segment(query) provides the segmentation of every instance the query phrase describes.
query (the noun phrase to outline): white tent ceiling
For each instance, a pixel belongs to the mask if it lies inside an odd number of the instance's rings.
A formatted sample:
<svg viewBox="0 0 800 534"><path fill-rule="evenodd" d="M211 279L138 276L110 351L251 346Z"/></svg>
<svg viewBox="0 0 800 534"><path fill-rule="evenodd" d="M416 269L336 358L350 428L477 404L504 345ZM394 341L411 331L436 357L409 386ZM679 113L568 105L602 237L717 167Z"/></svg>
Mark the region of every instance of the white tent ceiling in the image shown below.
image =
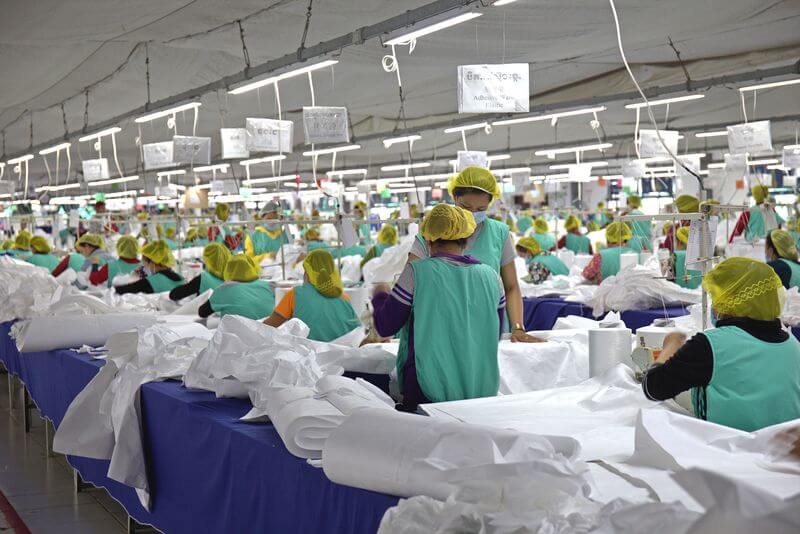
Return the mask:
<svg viewBox="0 0 800 534"><path fill-rule="evenodd" d="M271 1L167 0L145 3L116 0L6 0L0 20L0 128L4 132L6 160L64 136L64 117L70 133L84 128L86 95L88 87L88 129L137 109L147 102L145 58L148 54L152 103L241 72L245 66L237 19L241 21L252 66L295 52L301 41L308 4L307 0L275 0ZM396 76L381 69L381 58L390 51L377 38L336 51L338 66L313 74L317 104L348 106L354 142L362 144L362 150L340 155L336 167L368 167L377 175L379 165L408 159L402 146L385 149L379 140L406 128L423 136L414 146L414 160L449 160L461 146L460 135L442 133L443 125L482 117L457 115L456 66L461 64L519 62L530 63L532 109L558 109L592 101L609 106L599 117L605 134L615 145L609 152L622 157L631 154L635 112L623 109L634 89L623 68L616 45L612 15L607 1L520 0L504 7L469 6L483 14L480 18L420 39L411 56L406 46L397 49L406 103L406 122L398 121L399 102ZM667 39L671 38L694 82L784 66L776 80L797 77L800 58L800 0L769 1L759 0L624 0L617 2L627 55L643 88L682 86L687 80ZM491 136L479 131L468 136L469 148L514 154L507 166L545 166L549 161L533 156L533 149L568 143L596 142L586 116L562 119L555 130L546 122L495 129ZM738 87L753 82L702 87L705 99L672 105L667 118L663 107L656 110L660 125L685 132L689 150L711 147L717 160L726 147L724 138L698 140L689 133L743 121ZM330 0L313 4L306 47L382 22L427 4L426 0ZM212 160L220 155L218 128L243 126L245 117L277 117L272 88L236 96L217 91L203 95L196 134L213 137ZM756 100L748 97L748 119L772 118L775 145L793 143L800 116L800 85L759 91ZM308 83L303 77L280 82L283 117L299 121L302 106L311 104ZM141 173L135 140L138 130L129 114L117 139L121 164L126 174ZM284 162L283 171L310 170L310 159L302 157L302 128L295 127L295 152ZM144 143L171 139L171 134L162 119L141 129ZM71 137L73 161L94 155L89 143L77 143L77 135ZM30 164L36 182L48 180L41 156ZM192 132L192 117L188 113L177 121L180 134Z"/></svg>

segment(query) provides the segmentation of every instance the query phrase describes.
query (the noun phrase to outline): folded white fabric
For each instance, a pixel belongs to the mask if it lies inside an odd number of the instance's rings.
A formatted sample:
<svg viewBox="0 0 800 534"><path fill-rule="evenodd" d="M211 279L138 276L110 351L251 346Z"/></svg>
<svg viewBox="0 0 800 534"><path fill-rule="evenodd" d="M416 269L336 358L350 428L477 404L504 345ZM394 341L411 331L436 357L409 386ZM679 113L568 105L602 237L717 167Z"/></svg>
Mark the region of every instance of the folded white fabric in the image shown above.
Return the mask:
<svg viewBox="0 0 800 534"><path fill-rule="evenodd" d="M16 323L12 326L11 333L20 352L36 352L67 348L76 348L86 344L95 347L103 345L111 335L138 327L146 327L156 324L157 318L150 314L137 314L118 313L105 315L63 316L53 316L37 317Z"/></svg>
<svg viewBox="0 0 800 534"><path fill-rule="evenodd" d="M62 287L48 272L29 263L6 256L0 256L0 311L0 322L3 322L31 317L48 308L52 302L54 295L60 294Z"/></svg>
<svg viewBox="0 0 800 534"><path fill-rule="evenodd" d="M498 360L500 375L499 394L506 395L567 386L575 385L589 378L589 364L587 330L561 337L557 334L547 335L549 342L532 344L501 341L498 347Z"/></svg>

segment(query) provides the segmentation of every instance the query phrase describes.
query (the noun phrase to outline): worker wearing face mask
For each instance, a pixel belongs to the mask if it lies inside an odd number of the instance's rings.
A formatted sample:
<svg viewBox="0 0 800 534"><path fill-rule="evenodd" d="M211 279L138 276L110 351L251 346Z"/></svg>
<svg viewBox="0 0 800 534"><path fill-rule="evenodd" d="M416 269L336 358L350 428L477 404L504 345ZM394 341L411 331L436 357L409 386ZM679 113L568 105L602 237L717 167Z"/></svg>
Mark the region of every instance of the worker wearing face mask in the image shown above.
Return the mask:
<svg viewBox="0 0 800 534"><path fill-rule="evenodd" d="M282 245L289 243L288 237L284 231L280 222L276 222L280 217L281 206L279 202L273 200L268 202L262 213L262 219L267 220L262 225L256 226L254 231L247 234L245 238L245 252L248 256L252 257L258 265L264 257L268 255L272 256L276 255Z"/></svg>
<svg viewBox="0 0 800 534"><path fill-rule="evenodd" d="M748 242L753 242L759 239L763 239L771 229L779 228L785 221L775 212L774 207L769 205L769 187L765 185L756 185L751 188L751 195L756 205L741 213L733 230L730 237L729 242L733 241L734 237L744 234L745 238Z"/></svg>
<svg viewBox="0 0 800 534"><path fill-rule="evenodd" d="M41 236L35 236L30 240L30 244L32 255L26 260L30 263L45 268L50 272L57 266L59 262L58 258L51 253L51 247L45 238Z"/></svg>
<svg viewBox="0 0 800 534"><path fill-rule="evenodd" d="M592 254L592 249L590 239L580 233L580 221L575 215L569 215L566 220L564 226L567 233L557 242L557 249L565 248L572 251L577 254Z"/></svg>
<svg viewBox="0 0 800 534"><path fill-rule="evenodd" d="M538 283L544 281L551 275L555 276L560 275L569 275L569 268L557 257L542 250L538 241L532 237L523 237L517 242L516 247L517 254L525 260L532 283Z"/></svg>
<svg viewBox="0 0 800 534"><path fill-rule="evenodd" d="M167 244L160 240L156 240L145 245L142 250L142 259L143 267L136 271L142 277L139 281L124 285L115 288L117 294L136 293L160 293L169 291L185 282L183 277L172 269L175 265L175 259Z"/></svg>
<svg viewBox="0 0 800 534"><path fill-rule="evenodd" d="M210 289L214 289L224 282L224 272L225 266L232 256L227 247L220 243L214 242L206 245L202 253L203 271L187 283L174 288L169 292L169 298L174 301L178 301L186 297L199 295Z"/></svg>
<svg viewBox="0 0 800 534"><path fill-rule="evenodd" d="M473 257L482 263L489 266L499 274L503 282L507 303L507 309L512 342L535 342L540 340L527 334L523 325L523 304L514 261L515 251L513 239L506 224L487 218L487 209L500 195L500 190L495 177L489 170L478 167L467 167L450 180L448 189L457 206L472 213L476 226L473 234L467 237L465 253ZM430 257L429 247L422 236L418 235L412 247L409 257L410 262Z"/></svg>
<svg viewBox="0 0 800 534"><path fill-rule="evenodd" d="M215 289L208 301L200 307L198 313L200 317L207 317L216 312L222 317L226 315L237 315L255 320L260 319L271 314L274 306L274 294L272 288L268 282L259 280L259 268L251 257L245 254L239 254L230 258L225 265L224 282Z"/></svg>
<svg viewBox="0 0 800 534"><path fill-rule="evenodd" d="M644 393L651 400L666 400L691 389L695 416L711 422L750 432L800 417L800 343L790 334L784 331L779 318L783 309L785 290L779 278L771 268L762 262L742 257L733 257L723 261L706 274L702 284L712 299L712 322L715 326L687 340L682 334L672 333L665 338L664 347L654 366L649 369L642 383Z"/></svg>
<svg viewBox="0 0 800 534"><path fill-rule="evenodd" d="M800 287L800 265L798 262L798 252L794 240L790 234L783 230L776 229L771 231L767 236L766 241L765 251L768 264L775 272L779 277L785 289L793 287Z"/></svg>

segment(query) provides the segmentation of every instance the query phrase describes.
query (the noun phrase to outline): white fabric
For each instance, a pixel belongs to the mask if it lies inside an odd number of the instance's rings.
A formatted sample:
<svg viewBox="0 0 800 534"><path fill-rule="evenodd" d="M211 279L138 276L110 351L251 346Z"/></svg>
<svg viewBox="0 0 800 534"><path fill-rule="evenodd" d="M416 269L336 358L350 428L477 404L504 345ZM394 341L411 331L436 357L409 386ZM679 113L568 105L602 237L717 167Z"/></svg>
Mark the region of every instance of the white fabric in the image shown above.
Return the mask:
<svg viewBox="0 0 800 534"><path fill-rule="evenodd" d="M388 248L384 250L380 257L374 258L365 264L362 270L364 281L366 285L377 283L393 283L402 271L406 264L413 244L413 239L403 239L399 244Z"/></svg>
<svg viewBox="0 0 800 534"><path fill-rule="evenodd" d="M783 312L781 316L782 323L792 326L800 324L800 293L797 287L790 287L785 294L785 302Z"/></svg>
<svg viewBox="0 0 800 534"><path fill-rule="evenodd" d="M74 317L62 316L37 317L16 323L12 326L11 335L14 339L20 352L38 352L66 348L72 348L88 345L95 347L104 345L110 335L139 327L147 327L155 324L158 320L155 316L147 314L127 314L120 313L105 315L91 315Z"/></svg>
<svg viewBox="0 0 800 534"><path fill-rule="evenodd" d="M45 270L26 262L14 259L8 256L0 256L0 311L0 322L7 322L15 319L28 318L49 307L52 301L53 296L62 286Z"/></svg>

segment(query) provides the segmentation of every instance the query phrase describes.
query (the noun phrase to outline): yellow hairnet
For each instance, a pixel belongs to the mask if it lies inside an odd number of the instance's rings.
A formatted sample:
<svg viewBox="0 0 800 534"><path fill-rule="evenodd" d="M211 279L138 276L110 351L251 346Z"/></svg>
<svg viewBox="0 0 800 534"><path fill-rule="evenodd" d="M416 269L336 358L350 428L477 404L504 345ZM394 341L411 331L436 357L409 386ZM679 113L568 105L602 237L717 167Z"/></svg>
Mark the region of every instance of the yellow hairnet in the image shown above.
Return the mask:
<svg viewBox="0 0 800 534"><path fill-rule="evenodd" d="M16 236L14 242L14 248L21 250L29 250L31 246L31 241L32 237L31 233L25 230L20 230Z"/></svg>
<svg viewBox="0 0 800 534"><path fill-rule="evenodd" d="M640 208L642 204L642 200L640 196L632 195L627 198L627 205L634 209L636 209Z"/></svg>
<svg viewBox="0 0 800 534"><path fill-rule="evenodd" d="M782 314L785 292L781 280L772 268L765 263L745 257L733 257L725 260L708 272L703 279L702 286L711 296L712 306L718 315L733 317L744 317L763 321L776 319Z"/></svg>
<svg viewBox="0 0 800 534"><path fill-rule="evenodd" d="M597 208L600 209L604 209L605 207L605 203L601 201L597 203Z"/></svg>
<svg viewBox="0 0 800 534"><path fill-rule="evenodd" d="M192 241L198 238L198 232L196 228L190 228L187 233L186 237L187 241Z"/></svg>
<svg viewBox="0 0 800 534"><path fill-rule="evenodd" d="M437 204L424 218L420 227L420 233L427 241L448 240L454 240L468 238L475 230L477 225L471 213L459 207L446 204Z"/></svg>
<svg viewBox="0 0 800 534"><path fill-rule="evenodd" d="M599 225L594 221L589 221L587 224L587 229L590 233L591 232L597 231L601 229Z"/></svg>
<svg viewBox="0 0 800 534"><path fill-rule="evenodd" d="M249 256L245 254L238 254L230 258L227 262L224 268L224 281L250 282L258 279L260 271L254 260Z"/></svg>
<svg viewBox="0 0 800 534"><path fill-rule="evenodd" d="M310 227L306 232L304 237L306 241L313 241L320 240L321 236L318 227Z"/></svg>
<svg viewBox="0 0 800 534"><path fill-rule="evenodd" d="M221 203L216 205L215 210L215 214L218 219L223 222L227 221L229 214L230 210L228 204Z"/></svg>
<svg viewBox="0 0 800 534"><path fill-rule="evenodd" d="M713 199L709 199L704 201L700 202L699 206L702 207L706 205L712 205L710 206L716 205L720 205L720 201Z"/></svg>
<svg viewBox="0 0 800 534"><path fill-rule="evenodd" d="M13 241L9 240L4 240L2 243L2 250L8 250L12 249L14 244Z"/></svg>
<svg viewBox="0 0 800 534"><path fill-rule="evenodd" d="M366 203L362 201L358 201L354 203L353 209L356 209L364 211L366 208Z"/></svg>
<svg viewBox="0 0 800 534"><path fill-rule="evenodd" d="M666 235L668 234L673 225L673 223L669 221L667 221L662 227L663 234Z"/></svg>
<svg viewBox="0 0 800 534"><path fill-rule="evenodd" d="M498 199L500 195L500 190L495 176L488 170L484 168L473 166L465 168L458 174L450 179L448 185L448 191L452 198L454 189L460 187L477 189L491 195L491 201Z"/></svg>
<svg viewBox="0 0 800 534"><path fill-rule="evenodd" d="M395 245L398 241L398 237L396 228L392 225L387 224L383 225L377 236L378 243L388 245Z"/></svg>
<svg viewBox="0 0 800 534"><path fill-rule="evenodd" d="M542 217L538 217L534 222L534 228L537 233L548 233L549 229L548 223Z"/></svg>
<svg viewBox="0 0 800 534"><path fill-rule="evenodd" d="M123 236L116 242L116 250L120 259L135 259L138 255L139 248L137 240L131 236Z"/></svg>
<svg viewBox="0 0 800 534"><path fill-rule="evenodd" d="M331 298L340 297L343 292L343 285L338 271L335 266L331 253L326 250L318 249L309 253L303 262L303 266L310 283L324 296Z"/></svg>
<svg viewBox="0 0 800 534"><path fill-rule="evenodd" d="M231 259L232 255L229 249L221 243L217 242L212 242L204 247L202 260L207 271L214 276L221 279L224 277L226 263Z"/></svg>
<svg viewBox="0 0 800 534"><path fill-rule="evenodd" d="M75 244L76 247L80 245L89 245L93 246L97 248L105 248L105 243L103 237L97 234L91 233L86 233L79 237Z"/></svg>
<svg viewBox="0 0 800 534"><path fill-rule="evenodd" d="M138 212L136 216L138 220L146 220L148 216L147 212Z"/></svg>
<svg viewBox="0 0 800 534"><path fill-rule="evenodd" d="M173 238L176 234L176 228L174 227L167 227L164 231L165 236L168 238Z"/></svg>
<svg viewBox="0 0 800 534"><path fill-rule="evenodd" d="M617 244L629 240L633 235L630 226L624 222L613 222L606 227L606 240L608 244Z"/></svg>
<svg viewBox="0 0 800 534"><path fill-rule="evenodd" d="M523 237L517 242L516 246L523 248L527 250L534 256L535 256L541 253L541 247L539 243L535 238L531 237Z"/></svg>
<svg viewBox="0 0 800 534"><path fill-rule="evenodd" d="M47 254L51 252L51 248L49 244L45 238L41 236L34 236L30 241L30 246L33 252L43 254Z"/></svg>
<svg viewBox="0 0 800 534"><path fill-rule="evenodd" d="M768 186L764 185L756 185L751 188L751 193L753 197L757 204L762 204L769 194L769 190Z"/></svg>
<svg viewBox="0 0 800 534"><path fill-rule="evenodd" d="M677 197L675 201L675 205L680 213L691 213L699 211L699 200L694 196L686 194Z"/></svg>
<svg viewBox="0 0 800 534"><path fill-rule="evenodd" d="M689 232L689 227L683 226L678 228L676 232L676 236L679 241L685 244L688 244Z"/></svg>
<svg viewBox="0 0 800 534"><path fill-rule="evenodd" d="M798 261L798 252L795 241L789 233L783 230L775 229L770 232L770 238L775 249L780 257L794 261Z"/></svg>
<svg viewBox="0 0 800 534"><path fill-rule="evenodd" d="M157 240L149 243L142 248L142 257L149 259L153 263L167 267L171 267L175 265L175 259L167 244L161 240Z"/></svg>
<svg viewBox="0 0 800 534"><path fill-rule="evenodd" d="M580 225L580 221L577 217L573 215L569 215L565 222L565 228L567 231L571 231L579 229Z"/></svg>

